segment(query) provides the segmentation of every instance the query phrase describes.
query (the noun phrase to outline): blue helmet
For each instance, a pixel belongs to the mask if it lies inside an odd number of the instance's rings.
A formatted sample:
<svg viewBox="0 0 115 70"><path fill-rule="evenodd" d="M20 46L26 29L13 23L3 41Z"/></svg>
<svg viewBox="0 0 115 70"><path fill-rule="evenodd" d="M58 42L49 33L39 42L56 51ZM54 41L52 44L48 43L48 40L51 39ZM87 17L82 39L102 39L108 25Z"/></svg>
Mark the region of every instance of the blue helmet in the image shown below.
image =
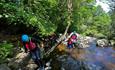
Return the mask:
<svg viewBox="0 0 115 70"><path fill-rule="evenodd" d="M23 34L21 38L23 42L28 42L29 40L29 39L28 35L24 34L24 36Z"/></svg>

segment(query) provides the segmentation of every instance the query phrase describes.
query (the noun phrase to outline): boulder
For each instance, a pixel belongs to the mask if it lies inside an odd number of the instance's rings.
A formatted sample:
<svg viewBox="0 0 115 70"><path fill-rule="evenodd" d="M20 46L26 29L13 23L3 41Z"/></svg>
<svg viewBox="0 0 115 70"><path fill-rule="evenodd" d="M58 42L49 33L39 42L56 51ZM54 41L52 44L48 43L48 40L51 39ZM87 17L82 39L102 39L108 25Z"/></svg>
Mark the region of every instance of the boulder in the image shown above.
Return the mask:
<svg viewBox="0 0 115 70"><path fill-rule="evenodd" d="M12 70L5 64L1 64L0 66L0 70Z"/></svg>
<svg viewBox="0 0 115 70"><path fill-rule="evenodd" d="M104 39L98 39L96 43L98 45L96 46L103 47L107 47L109 45L108 40Z"/></svg>
<svg viewBox="0 0 115 70"><path fill-rule="evenodd" d="M78 38L77 45L78 43L78 47L83 48L91 47L90 46L90 44L95 43L96 38L85 36L79 36Z"/></svg>
<svg viewBox="0 0 115 70"><path fill-rule="evenodd" d="M28 64L25 69L26 70L35 70L37 67L37 65L35 64L30 63L32 64Z"/></svg>
<svg viewBox="0 0 115 70"><path fill-rule="evenodd" d="M8 64L9 67L14 70L23 69L24 66L28 64L28 62L30 59L29 54L28 53L20 52L22 53L18 53L14 58L12 58Z"/></svg>
<svg viewBox="0 0 115 70"><path fill-rule="evenodd" d="M115 41L114 40L110 40L110 44L114 47L115 47Z"/></svg>

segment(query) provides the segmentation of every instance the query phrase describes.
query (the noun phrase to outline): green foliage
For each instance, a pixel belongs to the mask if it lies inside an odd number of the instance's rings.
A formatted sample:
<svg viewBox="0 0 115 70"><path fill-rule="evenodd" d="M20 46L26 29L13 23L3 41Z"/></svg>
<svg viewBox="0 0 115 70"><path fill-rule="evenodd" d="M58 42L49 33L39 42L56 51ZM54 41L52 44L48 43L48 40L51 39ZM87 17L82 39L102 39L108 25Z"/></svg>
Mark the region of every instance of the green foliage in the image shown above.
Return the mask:
<svg viewBox="0 0 115 70"><path fill-rule="evenodd" d="M112 22L110 26L110 32L109 36L114 38L115 36L115 9L114 7L114 11L113 11L111 16Z"/></svg>
<svg viewBox="0 0 115 70"><path fill-rule="evenodd" d="M10 58L8 57L12 55L12 53L13 45L10 43L4 42L6 43L0 43L0 63L1 63L7 59L5 58Z"/></svg>
<svg viewBox="0 0 115 70"><path fill-rule="evenodd" d="M5 23L13 25L22 25L22 24L29 28L36 30L36 34L46 35L50 35L55 32L57 33L64 32L65 29L68 23L66 22L68 21L67 17L69 14L68 15L67 4L67 0L15 0L17 1L9 0L11 1L2 0L0 3L0 9L1 7L0 14L0 21L1 19L5 21ZM110 16L107 12L106 14L101 7L102 6L94 6L95 2L95 0L72 0L73 2L73 9L71 19L72 17L72 24L70 27L69 31L74 31L74 30L78 32L79 33L87 35L91 35L97 37L102 36L106 36L111 33L112 33L113 36L114 32L114 21L113 21L112 20L112 24L111 23L111 20ZM112 28L110 33L110 29L111 25L113 29ZM115 19L114 18L114 16L112 19L113 20ZM3 23L2 21L1 23Z"/></svg>
<svg viewBox="0 0 115 70"><path fill-rule="evenodd" d="M56 23L55 23L51 20L56 20L52 18L54 17L53 16L52 14L56 15L56 11L55 13L51 13L56 10L54 9L55 10L50 10L57 6L57 1L55 0L56 1L52 0L30 0L24 1L22 0L22 1L15 3L17 2L1 2L0 5L1 10L0 13L0 17L1 15L0 19L4 19L7 20L7 24L11 24L20 25L24 24L25 25L28 27L31 27L36 28L36 33L41 33L43 35L49 35L53 33L54 33L54 32L56 29L57 28Z"/></svg>
<svg viewBox="0 0 115 70"><path fill-rule="evenodd" d="M109 29L111 23L111 19L109 14L104 12L102 8L100 7L102 6L97 6L91 5L95 2L92 0L93 1L89 0L91 1L86 0L78 1L78 0L73 3L75 3L74 6L74 12L73 10L74 15L73 18L74 22L72 27L74 27L76 26L76 30L75 28L73 29L78 31L77 32L81 33L85 35L88 35L98 37L107 37L107 34L108 36L110 30Z"/></svg>

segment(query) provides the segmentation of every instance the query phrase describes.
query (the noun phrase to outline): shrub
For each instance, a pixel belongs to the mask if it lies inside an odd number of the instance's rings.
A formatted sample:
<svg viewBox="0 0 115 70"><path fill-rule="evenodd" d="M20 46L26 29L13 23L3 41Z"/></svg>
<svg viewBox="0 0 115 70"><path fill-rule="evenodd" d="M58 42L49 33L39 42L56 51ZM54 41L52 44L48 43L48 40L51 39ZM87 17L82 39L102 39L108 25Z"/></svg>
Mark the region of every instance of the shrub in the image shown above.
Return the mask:
<svg viewBox="0 0 115 70"><path fill-rule="evenodd" d="M1 63L5 62L6 58L9 58L12 54L13 45L11 43L3 42L5 43L0 43L0 63Z"/></svg>

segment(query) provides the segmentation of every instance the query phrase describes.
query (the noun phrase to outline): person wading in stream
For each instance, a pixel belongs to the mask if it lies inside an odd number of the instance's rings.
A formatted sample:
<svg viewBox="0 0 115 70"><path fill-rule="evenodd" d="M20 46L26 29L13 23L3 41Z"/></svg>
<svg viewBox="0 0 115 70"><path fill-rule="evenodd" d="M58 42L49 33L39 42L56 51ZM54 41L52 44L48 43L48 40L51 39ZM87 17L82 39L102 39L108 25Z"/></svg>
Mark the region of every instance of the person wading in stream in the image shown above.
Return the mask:
<svg viewBox="0 0 115 70"><path fill-rule="evenodd" d="M69 50L69 52L72 52L73 48L75 48L75 45L74 45L77 41L77 37L76 32L72 32L65 41L67 41L67 47Z"/></svg>
<svg viewBox="0 0 115 70"><path fill-rule="evenodd" d="M21 40L22 42L26 53L29 52L31 56L34 61L41 69L41 70L45 70L42 68L44 68L42 60L41 59L39 46L38 48L37 44L37 40L33 38L29 38L29 36L25 34L23 36L22 34Z"/></svg>

